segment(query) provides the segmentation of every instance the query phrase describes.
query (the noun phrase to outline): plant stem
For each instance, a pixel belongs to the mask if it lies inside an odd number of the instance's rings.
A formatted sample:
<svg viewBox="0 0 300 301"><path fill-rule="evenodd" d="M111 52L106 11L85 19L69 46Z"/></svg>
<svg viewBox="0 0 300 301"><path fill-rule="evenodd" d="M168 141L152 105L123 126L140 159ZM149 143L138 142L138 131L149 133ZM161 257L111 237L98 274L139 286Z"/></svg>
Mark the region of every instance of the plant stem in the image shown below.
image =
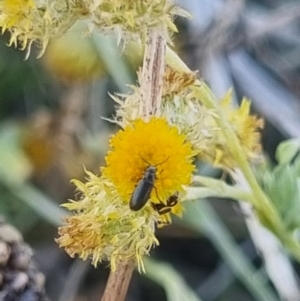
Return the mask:
<svg viewBox="0 0 300 301"><path fill-rule="evenodd" d="M195 96L208 108L215 110L218 116L216 120L223 132L224 136L228 142L227 145L231 153L248 184L251 192L253 196L252 201L253 205L260 216L261 221L263 220L265 225L279 237L281 241L300 263L300 245L291 234L285 228L275 207L265 194L259 185L246 157L237 137L218 105L218 101L204 82L198 81L192 88ZM183 72L190 72L190 70L172 50L168 48L166 54L166 63L178 71Z"/></svg>
<svg viewBox="0 0 300 301"><path fill-rule="evenodd" d="M132 275L135 265L134 261L126 261L128 262L119 263L115 272L111 271L104 291L101 301L122 301L125 299L128 289Z"/></svg>
<svg viewBox="0 0 300 301"><path fill-rule="evenodd" d="M247 191L243 190L238 187L229 185L222 181L217 179L209 178L211 177L199 176L198 175L193 177L193 184L199 184L202 186L191 187L187 187L187 194L184 199L185 201L198 199L210 197L227 198L231 198L235 200L242 200L253 204L253 195Z"/></svg>
<svg viewBox="0 0 300 301"><path fill-rule="evenodd" d="M216 119L220 126L227 141L229 141L227 144L232 155L234 157L238 167L247 181L253 195L253 204L257 212L260 216L261 221L264 221L264 224L278 236L284 245L285 245L298 261L300 260L300 245L285 228L276 209L260 187L250 166L242 148L236 136L222 112L218 106L215 97L207 86L203 82L194 88L195 95L209 108L213 108L217 113L220 119Z"/></svg>
<svg viewBox="0 0 300 301"><path fill-rule="evenodd" d="M162 36L154 30L149 30L145 47L145 52L142 71L142 76L140 80L142 95L140 105L140 115L145 117L146 122L151 115L159 115L160 111L162 92L164 69L165 64L164 60L165 60L166 43Z"/></svg>
<svg viewBox="0 0 300 301"><path fill-rule="evenodd" d="M145 47L145 52L141 77L140 76L141 93L141 97L139 111L139 115L147 121L152 116L160 116L160 111L161 101L165 61L166 42L162 36L154 30L149 30L147 34L147 39ZM111 271L101 301L122 301L125 299L132 274L135 265L135 261L126 261L128 262L119 263L115 272Z"/></svg>

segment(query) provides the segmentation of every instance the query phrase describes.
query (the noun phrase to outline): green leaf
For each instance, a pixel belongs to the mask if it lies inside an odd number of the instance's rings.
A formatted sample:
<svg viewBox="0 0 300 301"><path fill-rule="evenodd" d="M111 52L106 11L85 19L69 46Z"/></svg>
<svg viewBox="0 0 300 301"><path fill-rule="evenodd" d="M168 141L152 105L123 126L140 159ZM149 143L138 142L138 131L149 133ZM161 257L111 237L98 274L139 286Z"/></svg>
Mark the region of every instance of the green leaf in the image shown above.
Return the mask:
<svg viewBox="0 0 300 301"><path fill-rule="evenodd" d="M289 210L287 210L286 214L285 219L288 223L287 225L289 229L294 230L292 229L296 229L300 227L300 214L299 216L300 210L300 177L296 179L295 180L295 189L293 197L291 198L291 202Z"/></svg>
<svg viewBox="0 0 300 301"><path fill-rule="evenodd" d="M289 166L279 166L275 168L273 172L269 175L264 184L264 188L267 193L271 198L279 211L283 214L288 210L291 204L291 200L294 195L296 186L295 179L295 173L293 169Z"/></svg>
<svg viewBox="0 0 300 301"><path fill-rule="evenodd" d="M251 294L255 297L257 301L277 301L279 300L275 293L267 284L267 278L256 270L241 251L239 249L226 227L215 213L212 207L204 199L195 203L191 203L187 202L187 206L185 207L184 222L200 233L204 233L208 239L212 242L223 258L229 265L236 276L248 289Z"/></svg>
<svg viewBox="0 0 300 301"><path fill-rule="evenodd" d="M296 175L299 179L300 177L300 156L298 156L295 160L294 164L293 164L295 169Z"/></svg>
<svg viewBox="0 0 300 301"><path fill-rule="evenodd" d="M275 157L279 164L288 164L296 155L300 150L300 140L298 139L290 139L279 144L279 145L277 148Z"/></svg>
<svg viewBox="0 0 300 301"><path fill-rule="evenodd" d="M155 260L146 258L144 259L145 267L147 272L145 276L156 282L164 288L167 296L167 300L172 301L202 301L196 294L186 283L183 277L170 265L166 263L156 262Z"/></svg>
<svg viewBox="0 0 300 301"><path fill-rule="evenodd" d="M51 224L55 226L60 226L63 218L69 215L68 211L59 207L57 203L44 193L28 183L17 184L9 181L5 178L0 175L0 179L1 183L7 187L13 195L37 213L38 215Z"/></svg>
<svg viewBox="0 0 300 301"><path fill-rule="evenodd" d="M300 178L298 174L297 166L293 164L289 165L279 165L275 167L273 171L266 172L262 179L263 183L263 187L265 191L272 201L276 207L287 229L293 230L299 227L300 223L300 189L299 182Z"/></svg>

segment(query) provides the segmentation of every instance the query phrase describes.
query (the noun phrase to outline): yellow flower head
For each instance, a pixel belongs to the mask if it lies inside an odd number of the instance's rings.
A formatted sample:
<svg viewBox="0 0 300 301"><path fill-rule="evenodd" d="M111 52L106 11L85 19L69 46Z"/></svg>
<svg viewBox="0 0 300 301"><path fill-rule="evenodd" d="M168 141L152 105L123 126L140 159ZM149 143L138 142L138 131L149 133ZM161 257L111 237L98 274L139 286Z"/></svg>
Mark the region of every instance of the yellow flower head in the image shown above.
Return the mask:
<svg viewBox="0 0 300 301"><path fill-rule="evenodd" d="M143 265L143 256L148 255L150 250L159 243L155 236L155 226L158 220L158 214L149 213L139 214L130 210L129 206L122 201L111 182L103 177L99 177L87 171L88 176L88 180L85 184L77 180L72 180L81 194L80 200L71 202L62 205L74 213L73 215L65 219L65 225L59 228L59 233L60 237L56 240L60 246L65 248L66 252L72 257L78 256L84 260L91 258L93 266L96 266L103 261L107 261L111 264L111 269L115 270L119 263L125 260L131 259L135 260L138 266L139 270L144 270Z"/></svg>
<svg viewBox="0 0 300 301"><path fill-rule="evenodd" d="M83 9L79 8L74 13L75 5L61 0L48 1L26 0L4 0L0 2L0 25L2 32L9 31L11 35L9 45L20 46L23 51L27 48L27 56L29 55L31 46L33 42L37 42L41 49L40 55L44 52L50 38L60 35L68 29L74 22L74 14L80 14Z"/></svg>
<svg viewBox="0 0 300 301"><path fill-rule="evenodd" d="M230 93L227 100L226 96L221 103L223 108L227 113L228 120L232 126L237 135L240 140L241 144L249 158L250 159L256 158L261 151L260 136L260 131L263 127L264 123L263 119L260 119L255 116L250 115L250 101L243 97L240 107L237 109L232 109L232 105L230 99Z"/></svg>
<svg viewBox="0 0 300 301"><path fill-rule="evenodd" d="M25 22L25 16L31 12L29 11L35 8L35 4L34 4L33 0L4 0L2 6L2 7L0 7L0 13L2 8L2 10L1 19L5 19L6 21L7 22L3 22L3 25L0 23L3 27L2 29L3 31L7 28L14 26L17 23L23 18ZM27 18L26 23L24 22L23 25L24 26L30 27L31 25L30 21Z"/></svg>
<svg viewBox="0 0 300 301"><path fill-rule="evenodd" d="M249 160L254 160L258 158L261 152L260 137L260 131L263 127L263 120L251 115L250 114L250 101L245 98L242 101L240 107L234 108L232 104L232 96L230 90L221 101L220 103L223 113L237 137L244 152ZM216 130L214 136L216 144L211 146L214 150L202 155L206 156L210 156L213 160L214 165L219 166L225 166L230 168L236 165L235 160L234 160L224 137L221 131ZM214 125L215 129L216 125Z"/></svg>
<svg viewBox="0 0 300 301"><path fill-rule="evenodd" d="M169 31L173 32L177 32L177 29L173 22L174 15L179 15L187 18L189 14L174 4L172 0L145 0L141 1L123 0L103 0L98 2L92 1L87 7L91 14L91 18L96 27L109 30L113 29L116 33L118 37L128 41L133 40L139 42L143 36L145 32L151 28L155 28L164 38L171 42Z"/></svg>
<svg viewBox="0 0 300 301"><path fill-rule="evenodd" d="M106 158L107 167L103 168L103 174L112 181L119 193L126 203L129 203L131 197L138 183L143 177L150 165L156 167L156 174L153 188L150 198L152 203L166 203L168 198L175 193L183 191L182 185L188 185L191 181L192 173L194 169L191 158L193 153L191 144L185 141L185 135L179 133L177 128L168 124L165 119L159 118L153 118L148 122L138 119L132 125L128 125L125 129L116 134L110 141L110 145L112 149L108 154Z"/></svg>
<svg viewBox="0 0 300 301"><path fill-rule="evenodd" d="M163 36L171 44L170 32L176 32L177 30L173 22L175 16L189 17L189 14L177 6L173 4L173 0L145 0L141 1L123 0L105 0L97 1L91 0L79 1L53 0L49 1L33 0L2 0L0 3L0 25L3 34L7 29L11 33L10 45L20 45L22 49L28 48L29 52L32 43L36 41L42 49L40 55L44 54L45 49L48 44L50 39L61 35L77 21L83 19L87 21L90 30L96 29L106 33L115 32L118 42L122 40L126 42L134 40L140 44L144 37L148 29L153 28Z"/></svg>
<svg viewBox="0 0 300 301"><path fill-rule="evenodd" d="M220 117L214 108L208 107L202 101L201 97L189 86L179 94L172 97L172 93L164 99L161 110L161 115L165 117L169 122L176 124L180 131L186 135L188 141L193 145L193 149L197 150L200 158L204 161L208 162L217 167L224 168L231 168L236 167L236 160L233 155L230 145L231 141L227 140L222 129L219 124ZM243 99L241 106L237 108L232 105L231 91L230 90L219 103L222 114L236 136L245 154L249 160L259 159L261 151L260 140L260 131L263 126L263 120L256 117L250 114L250 103L247 99ZM128 119L129 114L125 114L124 108L118 115L124 116Z"/></svg>
<svg viewBox="0 0 300 301"><path fill-rule="evenodd" d="M32 0L3 0L3 11L8 14L19 14L23 11L24 13L26 9L33 8L35 7L34 1Z"/></svg>
<svg viewBox="0 0 300 301"><path fill-rule="evenodd" d="M221 101L220 103L223 113L236 136L239 141L244 153L249 160L258 159L261 152L260 139L260 130L263 126L263 120L259 119L255 116L250 115L250 102L244 98L239 108L235 108L232 104L231 91L229 91ZM203 119L209 135L202 137L199 144L201 151L199 155L201 159L209 161L218 167L224 167L231 168L236 166L236 162L231 151L223 132L219 126L217 120L218 117L215 113L211 112L211 114L207 114Z"/></svg>
<svg viewBox="0 0 300 301"><path fill-rule="evenodd" d="M92 258L92 262L95 266L104 260L109 261L113 271L121 261L129 259L135 260L140 270L144 270L143 265L143 257L148 254L151 249L159 243L155 235L155 227L170 221L170 216L168 210L158 212L164 202L176 214L180 214L181 206L176 203L178 194L183 190L182 186L190 183L194 167L191 162L193 154L191 144L185 141L185 135L179 133L177 128L169 125L163 118L153 118L148 122L138 119L113 136L110 142L112 149L106 157L107 167L103 168L103 175L99 177L87 171L89 177L86 184L74 179L73 182L81 193L80 201L75 201L62 205L72 211L73 215L65 219L66 224L58 229L60 237L56 240L62 248L63 246L71 257L78 255L82 259ZM152 192L146 205L138 211L132 211L129 205L131 196L136 186L150 165L156 167L156 175Z"/></svg>

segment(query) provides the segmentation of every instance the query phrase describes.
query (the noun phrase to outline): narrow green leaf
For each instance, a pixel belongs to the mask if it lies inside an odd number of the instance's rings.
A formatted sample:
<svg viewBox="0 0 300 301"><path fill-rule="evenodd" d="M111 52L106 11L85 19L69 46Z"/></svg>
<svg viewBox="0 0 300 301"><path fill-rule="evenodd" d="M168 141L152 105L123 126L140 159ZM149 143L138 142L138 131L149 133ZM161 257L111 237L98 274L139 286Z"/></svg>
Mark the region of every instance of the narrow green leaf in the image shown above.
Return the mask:
<svg viewBox="0 0 300 301"><path fill-rule="evenodd" d="M30 184L26 183L19 185L12 184L10 181L6 181L6 179L0 176L0 181L9 189L11 193L17 197L20 200L30 207L40 216L44 219L51 223L52 225L57 226L61 225L62 218L68 216L68 212L58 206L58 204L49 197L40 191Z"/></svg>
<svg viewBox="0 0 300 301"><path fill-rule="evenodd" d="M209 204L204 199L195 203L191 203L187 204L184 218L184 222L200 233L204 233L206 236L214 245L224 259L229 264L237 278L246 286L251 294L259 301L279 301L279 299L271 288L266 284L268 280L262 274L258 273L252 265L236 245L231 235Z"/></svg>
<svg viewBox="0 0 300 301"><path fill-rule="evenodd" d="M148 272L144 276L154 281L160 285L164 288L167 296L167 300L172 301L202 301L196 294L186 283L184 279L170 264L158 262L152 259L147 258L144 260L146 271Z"/></svg>

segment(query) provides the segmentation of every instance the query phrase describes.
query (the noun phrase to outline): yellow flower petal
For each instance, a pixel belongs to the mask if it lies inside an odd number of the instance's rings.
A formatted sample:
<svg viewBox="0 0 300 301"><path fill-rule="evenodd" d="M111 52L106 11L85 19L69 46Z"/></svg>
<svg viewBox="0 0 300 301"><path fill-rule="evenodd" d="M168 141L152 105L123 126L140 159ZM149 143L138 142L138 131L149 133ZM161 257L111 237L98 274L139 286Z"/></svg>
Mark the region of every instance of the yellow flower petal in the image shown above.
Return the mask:
<svg viewBox="0 0 300 301"><path fill-rule="evenodd" d="M110 145L112 149L108 154L106 158L107 167L103 168L103 174L112 181L122 198L129 203L132 194L137 184L143 177L148 167L153 165L157 168L156 173L156 177L151 195L151 202L157 203L164 202L174 193L183 191L182 185L190 185L192 173L194 169L192 162L193 153L191 144L185 141L185 136L179 133L176 127L168 125L165 119L159 118L153 118L148 122L139 119L115 135L110 141Z"/></svg>

